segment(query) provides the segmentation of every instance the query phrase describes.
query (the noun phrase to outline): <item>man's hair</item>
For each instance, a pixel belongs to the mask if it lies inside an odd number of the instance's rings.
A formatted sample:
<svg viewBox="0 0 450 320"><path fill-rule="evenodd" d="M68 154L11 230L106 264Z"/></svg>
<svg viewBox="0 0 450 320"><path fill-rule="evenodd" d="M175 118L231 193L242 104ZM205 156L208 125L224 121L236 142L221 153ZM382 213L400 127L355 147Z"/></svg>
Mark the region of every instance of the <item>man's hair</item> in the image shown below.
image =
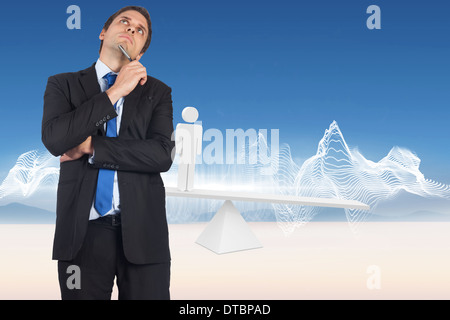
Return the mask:
<svg viewBox="0 0 450 320"><path fill-rule="evenodd" d="M142 14L145 18L147 22L148 28L148 32L146 41L142 50L141 49L141 53L144 53L148 48L150 44L151 40L152 33L151 22L150 16L148 12L145 8L138 6L127 6L123 8L122 8L108 18L103 27L103 28L106 32L114 19L122 13L129 10L133 10L138 12ZM103 45L103 40L101 40L101 42L99 51L100 53Z"/></svg>

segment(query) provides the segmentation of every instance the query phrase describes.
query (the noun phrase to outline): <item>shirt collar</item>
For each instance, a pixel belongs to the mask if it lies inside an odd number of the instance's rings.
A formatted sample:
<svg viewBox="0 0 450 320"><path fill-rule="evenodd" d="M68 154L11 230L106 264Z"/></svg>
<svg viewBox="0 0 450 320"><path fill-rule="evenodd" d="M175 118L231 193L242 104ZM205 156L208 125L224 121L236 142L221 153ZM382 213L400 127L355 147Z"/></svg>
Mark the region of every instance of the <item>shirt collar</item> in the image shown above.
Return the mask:
<svg viewBox="0 0 450 320"><path fill-rule="evenodd" d="M105 75L109 73L117 74L119 73L114 72L105 64L99 59L98 59L95 65L98 81L104 81L103 78Z"/></svg>

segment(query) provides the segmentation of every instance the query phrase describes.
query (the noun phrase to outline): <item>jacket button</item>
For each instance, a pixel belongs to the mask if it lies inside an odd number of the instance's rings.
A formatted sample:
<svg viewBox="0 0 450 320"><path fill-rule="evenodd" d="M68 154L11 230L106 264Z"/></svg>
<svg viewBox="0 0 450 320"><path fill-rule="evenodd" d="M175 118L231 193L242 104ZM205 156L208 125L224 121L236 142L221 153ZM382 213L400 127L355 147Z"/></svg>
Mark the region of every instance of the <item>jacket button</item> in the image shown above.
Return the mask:
<svg viewBox="0 0 450 320"><path fill-rule="evenodd" d="M109 120L110 118L110 116L108 114L106 118Z"/></svg>
<svg viewBox="0 0 450 320"><path fill-rule="evenodd" d="M97 121L96 124L97 128L99 125L99 123Z"/></svg>

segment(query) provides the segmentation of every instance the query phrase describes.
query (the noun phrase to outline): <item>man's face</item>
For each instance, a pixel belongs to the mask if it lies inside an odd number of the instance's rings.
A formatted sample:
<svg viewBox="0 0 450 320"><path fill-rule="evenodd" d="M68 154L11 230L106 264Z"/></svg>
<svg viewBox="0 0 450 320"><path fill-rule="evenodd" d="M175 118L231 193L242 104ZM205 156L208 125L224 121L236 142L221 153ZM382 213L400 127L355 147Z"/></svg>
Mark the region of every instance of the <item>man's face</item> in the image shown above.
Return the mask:
<svg viewBox="0 0 450 320"><path fill-rule="evenodd" d="M134 60L141 52L148 36L148 26L145 17L138 12L133 10L123 12L116 17L106 31L103 29L99 37L103 42L102 50L108 50L110 49L117 50L119 44L121 44L131 57Z"/></svg>

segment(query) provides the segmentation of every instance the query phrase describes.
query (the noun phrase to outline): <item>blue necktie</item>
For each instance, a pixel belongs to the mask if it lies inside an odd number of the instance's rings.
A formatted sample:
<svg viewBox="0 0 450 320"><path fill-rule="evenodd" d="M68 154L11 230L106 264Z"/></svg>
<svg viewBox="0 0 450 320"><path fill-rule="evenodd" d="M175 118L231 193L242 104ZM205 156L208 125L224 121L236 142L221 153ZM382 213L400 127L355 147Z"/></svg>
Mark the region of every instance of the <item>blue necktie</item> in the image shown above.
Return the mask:
<svg viewBox="0 0 450 320"><path fill-rule="evenodd" d="M102 216L112 209L112 205L113 191L114 179L115 171L107 169L99 169L99 173L97 183L96 195L95 202L94 206L98 213ZM116 118L107 121L107 126L106 137L117 137L117 127ZM108 89L113 85L116 79L117 75L109 73L103 77L107 80L108 84ZM113 107L116 108L116 103Z"/></svg>

